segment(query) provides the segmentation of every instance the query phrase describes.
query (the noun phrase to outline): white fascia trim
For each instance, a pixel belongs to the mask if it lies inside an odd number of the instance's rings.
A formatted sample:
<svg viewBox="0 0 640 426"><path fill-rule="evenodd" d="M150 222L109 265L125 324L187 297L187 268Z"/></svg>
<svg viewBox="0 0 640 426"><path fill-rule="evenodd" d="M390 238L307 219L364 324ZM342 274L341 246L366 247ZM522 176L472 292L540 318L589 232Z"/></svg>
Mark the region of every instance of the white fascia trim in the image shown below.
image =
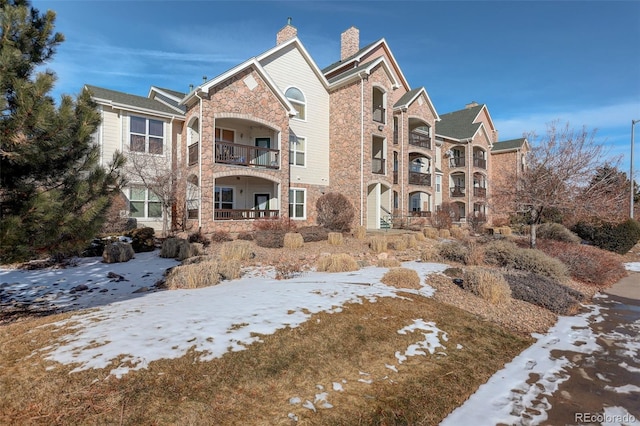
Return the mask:
<svg viewBox="0 0 640 426"><path fill-rule="evenodd" d="M434 105L429 96L425 88L421 87L414 97L411 98L406 104L398 106L393 110L400 110L403 108L407 107L416 101L418 97L422 94L424 94L426 98L430 108L435 117L435 121L441 121L440 117L436 110Z"/></svg>
<svg viewBox="0 0 640 426"><path fill-rule="evenodd" d="M496 130L495 125L491 117L487 107L485 103L483 106L483 107L472 121L474 124L484 109L485 111L486 109L487 117L488 115L490 125L493 130Z"/></svg>
<svg viewBox="0 0 640 426"><path fill-rule="evenodd" d="M178 102L183 98L179 98L161 89L151 85L149 93L147 97L151 98L152 93L155 92L170 98Z"/></svg>
<svg viewBox="0 0 640 426"><path fill-rule="evenodd" d="M115 109L126 111L135 112L147 115L160 117L172 119L184 119L184 114L177 115L168 113L160 112L143 108L136 107L126 104L122 104L114 102L110 100L98 98L93 97L93 100L97 103L101 105L105 105Z"/></svg>
<svg viewBox="0 0 640 426"><path fill-rule="evenodd" d="M390 68L388 63L384 57L380 57L375 59L371 64L355 73L336 81L331 84L331 88L333 89L349 83L355 80L359 80L363 73L367 76L371 74L372 69L381 64L392 81L393 85L395 86L397 85L397 81Z"/></svg>
<svg viewBox="0 0 640 426"><path fill-rule="evenodd" d="M274 47L260 55L256 57L257 61L261 62L270 56L287 47L293 44L296 46L303 56L303 57L308 64L326 89L330 86L328 81L304 46L300 40L296 37L295 37L281 44Z"/></svg>

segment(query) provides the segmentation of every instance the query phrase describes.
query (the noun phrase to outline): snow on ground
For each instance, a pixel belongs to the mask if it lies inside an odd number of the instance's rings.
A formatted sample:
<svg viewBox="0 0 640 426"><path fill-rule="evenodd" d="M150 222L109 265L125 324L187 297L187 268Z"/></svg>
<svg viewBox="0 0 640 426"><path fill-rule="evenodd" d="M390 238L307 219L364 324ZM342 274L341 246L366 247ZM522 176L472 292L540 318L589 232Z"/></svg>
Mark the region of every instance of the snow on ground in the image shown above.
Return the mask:
<svg viewBox="0 0 640 426"><path fill-rule="evenodd" d="M640 272L640 262L628 262L630 263L625 263L625 266L627 270L636 272Z"/></svg>
<svg viewBox="0 0 640 426"><path fill-rule="evenodd" d="M241 350L259 339L252 333L269 334L285 327L296 327L317 312L339 312L345 304L387 297L405 297L414 291L430 297L434 290L426 285L420 291L392 288L379 282L387 268L368 267L354 272L331 274L310 272L289 280L276 280L265 270L246 275L240 279L201 289L132 293L136 289L152 286L167 268L176 265L176 261L159 258L156 253L137 254L135 260L120 264L103 264L96 258L80 260L76 267L32 271L0 270L0 295L4 301L9 297L26 302L44 298L62 309L98 308L80 313L55 325L69 327L69 335L41 351L46 358L64 364L77 363L76 371L105 367L123 354L125 359L110 373L118 377L146 366L153 360L180 357L193 347L200 352L203 360L218 357L227 352ZM544 421L550 405L547 399L568 376L569 359L551 357L551 351L560 350L589 354L597 352L596 336L588 325L602 320L599 307L592 305L581 315L560 318L556 325L543 335L535 335L537 341L499 371L461 406L443 421L442 425L467 424L469 419L483 419L484 424L536 424ZM446 355L447 333L425 319L416 319L397 333L416 333L416 343L395 352L398 365L411 356ZM320 385L314 401L292 396L290 403L314 410L331 408L330 392L342 392L349 383L344 379L326 390ZM422 276L444 270L448 265L407 261L403 266L415 269ZM604 414L629 414L624 407L608 407ZM358 383L373 383L372 377L366 372L359 372ZM616 392L640 392L636 385L616 388ZM640 350L640 344L636 342L626 350L634 355ZM626 269L640 271L640 263L627 263ZM109 272L117 274L125 280L108 278ZM88 286L87 290L71 291L83 284ZM390 376L398 366L389 364ZM637 367L624 365L630 372ZM458 344L456 350L465 349Z"/></svg>

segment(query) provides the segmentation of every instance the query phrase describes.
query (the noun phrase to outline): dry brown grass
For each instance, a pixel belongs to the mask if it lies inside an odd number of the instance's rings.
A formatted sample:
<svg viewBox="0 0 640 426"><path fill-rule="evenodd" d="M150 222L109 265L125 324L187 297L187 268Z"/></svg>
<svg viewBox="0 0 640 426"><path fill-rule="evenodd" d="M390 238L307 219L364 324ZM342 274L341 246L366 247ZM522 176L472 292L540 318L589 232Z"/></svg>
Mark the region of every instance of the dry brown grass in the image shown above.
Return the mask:
<svg viewBox="0 0 640 426"><path fill-rule="evenodd" d="M450 233L453 238L460 239L464 237L465 235L465 231L463 228L459 227L453 227L450 229Z"/></svg>
<svg viewBox="0 0 640 426"><path fill-rule="evenodd" d="M351 255L344 253L338 253L321 257L318 261L316 267L317 271L324 272L343 272L354 271L359 269L358 263L356 261Z"/></svg>
<svg viewBox="0 0 640 426"><path fill-rule="evenodd" d="M426 237L424 233L422 232L415 232L417 233L413 234L416 241L421 242L426 241Z"/></svg>
<svg viewBox="0 0 640 426"><path fill-rule="evenodd" d="M113 424L140 425L163 424L209 424L230 425L251 424L290 425L289 412L298 415L300 425L354 424L354 418L360 424L438 424L448 413L461 404L496 371L533 341L529 338L517 337L462 311L426 298L415 297L410 300L386 298L377 301L346 305L342 312L316 314L299 327L282 329L271 335L260 335L261 342L251 345L244 351L230 352L219 358L204 363L193 349L180 358L152 361L146 369L131 372L119 380L108 375L110 368L70 373L74 366L53 364L33 352L50 344L61 332L52 327L38 327L63 317L59 316L21 321L0 328L0 353L3 369L0 381L0 424ZM432 321L448 334L446 356L416 356L399 365L394 354L423 339L420 333L398 334L398 330L413 323L416 318ZM314 412L288 401L293 397L313 401L319 385L323 386L334 408ZM345 392L332 391L332 382L342 382ZM398 365L398 373L390 371L384 364ZM370 379L371 383L358 382L362 378Z"/></svg>
<svg viewBox="0 0 640 426"><path fill-rule="evenodd" d="M421 289L420 278L417 272L412 269L398 267L390 269L382 278L381 282L387 285L399 288Z"/></svg>
<svg viewBox="0 0 640 426"><path fill-rule="evenodd" d="M358 226L354 228L353 233L354 238L361 240L365 239L367 232L366 227L362 226Z"/></svg>
<svg viewBox="0 0 640 426"><path fill-rule="evenodd" d="M507 304L511 299L511 288L503 276L500 272L484 268L474 267L466 269L464 276L464 288L495 305L500 305Z"/></svg>
<svg viewBox="0 0 640 426"><path fill-rule="evenodd" d="M329 232L328 235L328 240L329 244L336 246L342 246L344 241L342 233L338 232Z"/></svg>
<svg viewBox="0 0 640 426"><path fill-rule="evenodd" d="M423 233L426 238L431 239L437 239L439 235L438 229L429 227L427 227L423 229Z"/></svg>
<svg viewBox="0 0 640 426"><path fill-rule="evenodd" d="M284 247L290 249L294 249L302 247L304 244L304 240L302 234L298 233L286 233L284 236Z"/></svg>
<svg viewBox="0 0 640 426"><path fill-rule="evenodd" d="M237 260L241 261L250 259L253 254L253 245L250 241L240 240L233 240L235 241L227 242L223 243L220 249L220 258L223 260Z"/></svg>
<svg viewBox="0 0 640 426"><path fill-rule="evenodd" d="M196 263L174 267L167 276L166 281L167 288L172 289L194 289L218 284L220 281L220 264L216 261L209 260Z"/></svg>
<svg viewBox="0 0 640 426"><path fill-rule="evenodd" d="M381 267L389 268L393 268L401 266L401 262L398 259L394 258L381 258L383 259L378 259L376 266Z"/></svg>
<svg viewBox="0 0 640 426"><path fill-rule="evenodd" d="M420 260L423 262L435 262L439 260L440 258L438 252L438 251L435 247L431 246L425 246L420 252Z"/></svg>
<svg viewBox="0 0 640 426"><path fill-rule="evenodd" d="M377 254L382 253L387 251L388 245L386 236L382 235L375 235L370 238L369 242L369 246L372 252Z"/></svg>
<svg viewBox="0 0 640 426"><path fill-rule="evenodd" d="M405 233L404 238L407 248L413 248L417 247L418 244L416 236L412 233L413 234L406 234Z"/></svg>
<svg viewBox="0 0 640 426"><path fill-rule="evenodd" d="M403 235L402 237L396 238L388 242L388 248L389 248L396 251L403 251L407 249L408 248L406 239L405 239Z"/></svg>
<svg viewBox="0 0 640 426"><path fill-rule="evenodd" d="M440 229L438 232L438 236L441 238L443 238L447 239L451 237L451 233L449 229Z"/></svg>
<svg viewBox="0 0 640 426"><path fill-rule="evenodd" d="M182 239L179 245L178 244L178 249L177 260L183 261L189 258L202 255L204 252L203 244L199 243L190 243Z"/></svg>

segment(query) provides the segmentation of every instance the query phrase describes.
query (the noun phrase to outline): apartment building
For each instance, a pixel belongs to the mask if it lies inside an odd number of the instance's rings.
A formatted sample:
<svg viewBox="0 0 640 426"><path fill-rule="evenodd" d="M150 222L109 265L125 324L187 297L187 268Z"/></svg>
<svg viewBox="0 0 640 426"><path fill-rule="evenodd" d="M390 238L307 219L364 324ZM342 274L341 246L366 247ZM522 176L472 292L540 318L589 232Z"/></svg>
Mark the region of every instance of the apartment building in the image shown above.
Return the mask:
<svg viewBox="0 0 640 426"><path fill-rule="evenodd" d="M456 207L456 220L463 222L469 212L487 213L487 193L490 168L489 153L497 140L497 134L486 105L470 104L463 110L440 116L424 87L411 88L386 41L382 38L361 48L358 28L352 27L342 33L339 60L323 69L319 68L298 38L296 29L290 22L277 33L274 47L183 93L152 87L147 98L89 86L103 113L103 122L97 135L106 155L116 149L165 161L175 173L181 208L173 208L173 215L182 214L189 228L210 232L217 230L236 232L252 229L255 219L284 218L302 225L316 225L315 203L321 195L330 192L343 193L352 203L357 213L353 224L371 229L386 228L399 219L420 217L427 220L442 202L451 201ZM123 191L129 206L125 213L155 227L167 212L158 212L157 197L138 182Z"/></svg>

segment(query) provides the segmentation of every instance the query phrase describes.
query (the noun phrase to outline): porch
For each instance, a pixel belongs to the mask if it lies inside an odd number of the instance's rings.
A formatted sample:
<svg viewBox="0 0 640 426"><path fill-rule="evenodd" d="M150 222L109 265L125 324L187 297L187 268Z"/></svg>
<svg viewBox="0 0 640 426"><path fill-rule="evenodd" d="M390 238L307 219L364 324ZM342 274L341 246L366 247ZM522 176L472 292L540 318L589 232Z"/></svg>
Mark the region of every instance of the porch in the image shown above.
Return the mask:
<svg viewBox="0 0 640 426"><path fill-rule="evenodd" d="M280 195L280 183L263 178L252 176L229 176L215 179L214 185L213 210L213 221L249 221L263 219L274 219L280 217L281 202Z"/></svg>

